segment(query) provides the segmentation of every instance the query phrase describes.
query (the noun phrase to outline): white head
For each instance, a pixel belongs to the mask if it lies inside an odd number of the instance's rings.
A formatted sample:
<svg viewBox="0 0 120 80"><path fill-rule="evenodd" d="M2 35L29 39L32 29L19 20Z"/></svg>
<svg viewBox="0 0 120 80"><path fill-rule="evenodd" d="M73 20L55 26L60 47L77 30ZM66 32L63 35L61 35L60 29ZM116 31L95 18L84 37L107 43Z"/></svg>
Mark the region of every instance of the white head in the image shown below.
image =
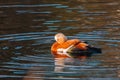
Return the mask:
<svg viewBox="0 0 120 80"><path fill-rule="evenodd" d="M62 33L57 33L55 36L55 40L60 44L64 43L67 39L67 37Z"/></svg>

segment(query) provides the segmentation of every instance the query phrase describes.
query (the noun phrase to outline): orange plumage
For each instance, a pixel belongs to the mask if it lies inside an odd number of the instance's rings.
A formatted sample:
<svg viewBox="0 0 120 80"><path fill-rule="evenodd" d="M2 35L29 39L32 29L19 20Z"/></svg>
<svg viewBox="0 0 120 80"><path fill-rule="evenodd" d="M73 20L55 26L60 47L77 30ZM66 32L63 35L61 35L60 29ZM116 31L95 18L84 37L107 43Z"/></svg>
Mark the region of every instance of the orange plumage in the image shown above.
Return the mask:
<svg viewBox="0 0 120 80"><path fill-rule="evenodd" d="M60 33L59 33L55 35L55 38L56 42L54 43L53 44L51 48L51 51L54 56L54 57L58 58L62 57L60 58L65 58L72 57L66 54L58 54L57 50L60 49L65 49L71 46L72 45L75 47L80 49L81 50L86 50L88 45L89 44L87 44L83 42L82 42L78 39L67 40L66 36L64 34ZM80 57L82 56L77 56Z"/></svg>

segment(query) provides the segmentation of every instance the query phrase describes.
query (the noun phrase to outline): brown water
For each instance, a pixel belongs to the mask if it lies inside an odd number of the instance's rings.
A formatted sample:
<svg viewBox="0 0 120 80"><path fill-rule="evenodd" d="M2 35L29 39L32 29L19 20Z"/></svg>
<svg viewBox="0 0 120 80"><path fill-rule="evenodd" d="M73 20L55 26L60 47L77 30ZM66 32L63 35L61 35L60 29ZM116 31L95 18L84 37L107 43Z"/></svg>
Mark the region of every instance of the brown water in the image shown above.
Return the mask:
<svg viewBox="0 0 120 80"><path fill-rule="evenodd" d="M0 0L0 80L119 80L120 76L120 0ZM101 47L103 51L102 54L96 54L89 58L83 60L73 59L54 59L50 52L50 47L54 40L54 35L58 32L62 32L67 35L70 39L77 38L88 42L89 44Z"/></svg>

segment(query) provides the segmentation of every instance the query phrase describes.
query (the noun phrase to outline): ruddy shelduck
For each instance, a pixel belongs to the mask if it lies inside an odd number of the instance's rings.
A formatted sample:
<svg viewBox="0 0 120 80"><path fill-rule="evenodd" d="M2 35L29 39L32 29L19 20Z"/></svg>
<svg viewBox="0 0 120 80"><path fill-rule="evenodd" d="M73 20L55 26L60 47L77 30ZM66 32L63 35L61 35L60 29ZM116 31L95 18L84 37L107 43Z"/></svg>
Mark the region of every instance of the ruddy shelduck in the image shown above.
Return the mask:
<svg viewBox="0 0 120 80"><path fill-rule="evenodd" d="M83 41L82 41L78 39L74 39L68 40L66 36L62 33L57 33L54 38L55 38L56 42L52 44L54 45L51 46L51 52L55 58L71 58L69 57L76 58L86 57L90 55L91 55L92 52L100 52L101 54L101 49L96 48L92 47L88 44Z"/></svg>

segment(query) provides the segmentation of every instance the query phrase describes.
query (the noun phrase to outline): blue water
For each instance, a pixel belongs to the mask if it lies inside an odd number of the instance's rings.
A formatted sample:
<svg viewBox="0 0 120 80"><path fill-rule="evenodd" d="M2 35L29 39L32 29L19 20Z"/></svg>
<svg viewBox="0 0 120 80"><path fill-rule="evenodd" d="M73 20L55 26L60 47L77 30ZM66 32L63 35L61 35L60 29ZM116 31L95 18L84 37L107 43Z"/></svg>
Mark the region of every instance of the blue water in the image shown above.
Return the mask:
<svg viewBox="0 0 120 80"><path fill-rule="evenodd" d="M19 1L15 0L13 1L7 0L9 1L0 1L0 80L119 80L120 76L120 31L119 33L120 27L120 9L119 4L120 6L120 1L108 0L104 1L96 0L59 0L61 1L53 0L31 0ZM54 40L54 35L59 32L63 32L66 36L67 35L69 39L77 38L86 41L90 44L102 48L102 54L95 54L90 57L86 59L75 59L71 58L63 59L54 59L51 53L50 48Z"/></svg>

